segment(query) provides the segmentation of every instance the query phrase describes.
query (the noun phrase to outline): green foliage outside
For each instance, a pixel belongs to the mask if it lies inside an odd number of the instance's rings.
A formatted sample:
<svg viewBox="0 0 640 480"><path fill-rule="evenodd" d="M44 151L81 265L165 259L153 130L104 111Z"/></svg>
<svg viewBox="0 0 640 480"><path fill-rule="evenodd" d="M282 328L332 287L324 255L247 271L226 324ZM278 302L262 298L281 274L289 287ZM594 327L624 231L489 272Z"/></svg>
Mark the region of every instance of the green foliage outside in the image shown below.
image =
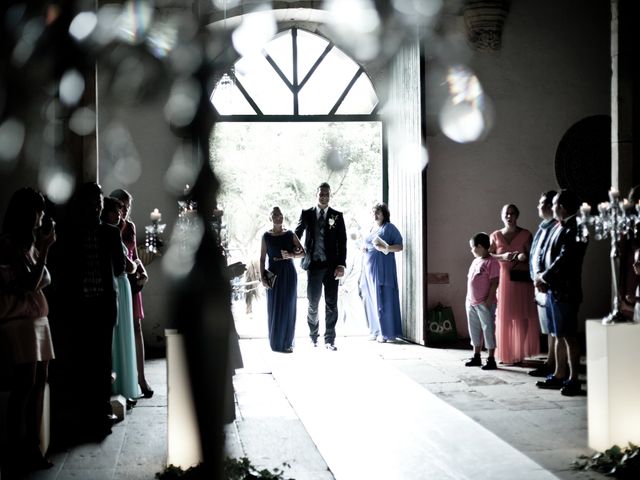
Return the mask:
<svg viewBox="0 0 640 480"><path fill-rule="evenodd" d="M370 210L374 202L382 200L382 151L381 124L377 122L303 123L230 123L218 123L211 137L211 164L222 183L219 204L224 210L224 221L227 225L231 258L248 263L259 259L261 234L270 227L268 215L274 205L280 206L285 216L285 227L295 228L301 210L314 205L317 186L325 180L332 186L331 206L342 211L348 228L368 228L371 221Z"/></svg>

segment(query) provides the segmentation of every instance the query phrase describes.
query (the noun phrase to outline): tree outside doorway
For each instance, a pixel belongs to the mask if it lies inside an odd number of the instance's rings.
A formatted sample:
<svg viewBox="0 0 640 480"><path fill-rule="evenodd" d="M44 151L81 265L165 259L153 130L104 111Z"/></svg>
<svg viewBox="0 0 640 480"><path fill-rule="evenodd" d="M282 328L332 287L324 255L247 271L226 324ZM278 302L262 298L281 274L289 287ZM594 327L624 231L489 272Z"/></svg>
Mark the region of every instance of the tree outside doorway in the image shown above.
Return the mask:
<svg viewBox="0 0 640 480"><path fill-rule="evenodd" d="M267 317L263 288L255 283L258 278L257 266L259 260L261 239L264 232L270 228L269 213L274 204L280 206L285 216L285 228L294 229L301 211L315 204L317 186L326 180L332 187L331 206L343 212L348 234L358 242L369 230L372 204L383 199L382 127L380 122L304 122L288 123L254 122L250 123L228 122L217 124L211 138L211 164L221 182L218 205L224 212L223 221L226 225L229 262L241 261L247 264L248 270L244 278L237 280L235 302L245 307L235 306L234 312ZM306 275L299 275L298 296L304 299L306 295ZM305 308L298 308L299 325L307 326L304 317ZM266 321L251 322L266 336ZM248 335L260 335L260 332L243 332Z"/></svg>

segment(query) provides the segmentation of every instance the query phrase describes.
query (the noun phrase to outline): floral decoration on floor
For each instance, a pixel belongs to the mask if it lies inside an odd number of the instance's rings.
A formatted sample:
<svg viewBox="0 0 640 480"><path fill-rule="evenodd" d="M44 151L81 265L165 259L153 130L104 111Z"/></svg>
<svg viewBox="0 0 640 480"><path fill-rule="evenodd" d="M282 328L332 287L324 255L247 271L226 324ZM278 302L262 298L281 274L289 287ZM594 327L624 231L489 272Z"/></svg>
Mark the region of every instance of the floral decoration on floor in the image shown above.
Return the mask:
<svg viewBox="0 0 640 480"><path fill-rule="evenodd" d="M224 464L224 475L223 480L294 480L293 478L284 478L284 470L276 467L271 471L267 469L258 470L250 461L246 456L239 459L226 458ZM186 471L179 467L170 464L162 473L156 473L156 479L160 480L212 480L210 479L204 479L202 464L188 468ZM282 468L290 468L289 464L283 463Z"/></svg>
<svg viewBox="0 0 640 480"><path fill-rule="evenodd" d="M603 452L598 452L591 456L581 455L573 462L572 467L577 470L592 470L619 479L628 480L640 478L640 447L629 443L629 446L624 448L615 445Z"/></svg>

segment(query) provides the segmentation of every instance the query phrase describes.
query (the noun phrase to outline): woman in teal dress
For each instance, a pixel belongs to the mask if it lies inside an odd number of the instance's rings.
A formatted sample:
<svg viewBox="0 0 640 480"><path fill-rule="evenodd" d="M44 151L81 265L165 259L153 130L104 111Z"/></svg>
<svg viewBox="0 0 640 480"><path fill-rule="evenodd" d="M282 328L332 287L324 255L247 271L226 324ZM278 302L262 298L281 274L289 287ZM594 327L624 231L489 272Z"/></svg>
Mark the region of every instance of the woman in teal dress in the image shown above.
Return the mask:
<svg viewBox="0 0 640 480"><path fill-rule="evenodd" d="M116 377L112 387L113 393L122 395L127 399L129 405L135 404L135 399L142 395L138 383L138 375L136 361L136 353L133 323L133 306L131 289L127 274L135 271L136 264L127 259L127 271L115 277L118 289L118 311L117 322L114 328L112 348L112 369L115 373ZM103 209L101 217L103 222L117 226L120 220L120 212L123 204L117 199L105 196ZM126 257L126 248L123 243L122 247Z"/></svg>
<svg viewBox="0 0 640 480"><path fill-rule="evenodd" d="M120 221L118 225L121 233L122 240L127 250L127 257L137 265L135 275L129 275L129 279L132 292L134 331L135 337L138 378L138 383L141 389L144 398L151 398L154 393L147 380L145 374L145 350L142 323L144 316L144 312L141 289L148 279L147 273L138 255L137 244L137 237L135 224L130 220L130 215L133 198L129 192L123 189L116 189L109 195L121 201L123 205Z"/></svg>
<svg viewBox="0 0 640 480"><path fill-rule="evenodd" d="M400 252L403 248L403 240L399 231L390 221L390 214L387 205L380 202L373 207L372 212L374 223L369 234L365 240L365 260L362 281L362 293L366 315L369 325L371 337L379 342L384 342L403 337L395 256L395 252Z"/></svg>
<svg viewBox="0 0 640 480"><path fill-rule="evenodd" d="M273 227L263 234L260 259L260 265L262 284L267 288L268 332L271 349L276 352L289 353L293 352L297 307L297 273L292 259L304 256L304 250L298 238L293 231L283 228L283 215L280 208L276 206L271 209L270 218ZM275 275L275 282L269 279L267 270ZM268 265L264 265L268 257Z"/></svg>

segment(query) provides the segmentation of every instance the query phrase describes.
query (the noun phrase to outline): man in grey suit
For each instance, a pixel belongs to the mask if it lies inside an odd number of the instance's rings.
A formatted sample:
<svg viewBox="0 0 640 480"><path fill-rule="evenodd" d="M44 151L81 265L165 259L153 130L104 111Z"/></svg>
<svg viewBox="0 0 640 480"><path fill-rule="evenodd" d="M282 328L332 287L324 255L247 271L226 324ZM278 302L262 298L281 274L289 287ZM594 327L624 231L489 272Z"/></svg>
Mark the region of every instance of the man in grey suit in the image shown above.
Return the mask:
<svg viewBox="0 0 640 480"><path fill-rule="evenodd" d="M302 211L295 231L299 239L304 232L305 257L301 260L301 267L307 271L307 285L308 309L307 318L312 344L316 347L319 334L318 306L324 287L325 305L325 329L324 338L326 349L333 351L337 350L335 343L335 328L338 316L338 279L343 276L346 263L346 229L342 213L329 207L329 202L331 195L331 186L325 182L318 186L316 194L317 205Z"/></svg>

